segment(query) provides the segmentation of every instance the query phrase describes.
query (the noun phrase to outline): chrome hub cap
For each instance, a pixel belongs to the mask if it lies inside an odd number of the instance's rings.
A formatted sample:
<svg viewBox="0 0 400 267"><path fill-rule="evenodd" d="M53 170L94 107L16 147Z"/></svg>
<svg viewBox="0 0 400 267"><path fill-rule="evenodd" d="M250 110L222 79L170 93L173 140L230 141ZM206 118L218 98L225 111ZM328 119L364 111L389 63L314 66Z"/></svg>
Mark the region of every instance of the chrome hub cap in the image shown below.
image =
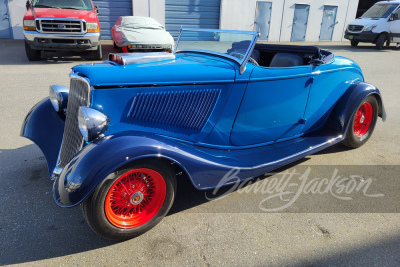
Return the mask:
<svg viewBox="0 0 400 267"><path fill-rule="evenodd" d="M365 119L365 116L363 114L360 119L360 123L363 123Z"/></svg>
<svg viewBox="0 0 400 267"><path fill-rule="evenodd" d="M143 199L143 193L141 192L138 192L134 193L131 197L131 202L133 205L137 205L141 203Z"/></svg>

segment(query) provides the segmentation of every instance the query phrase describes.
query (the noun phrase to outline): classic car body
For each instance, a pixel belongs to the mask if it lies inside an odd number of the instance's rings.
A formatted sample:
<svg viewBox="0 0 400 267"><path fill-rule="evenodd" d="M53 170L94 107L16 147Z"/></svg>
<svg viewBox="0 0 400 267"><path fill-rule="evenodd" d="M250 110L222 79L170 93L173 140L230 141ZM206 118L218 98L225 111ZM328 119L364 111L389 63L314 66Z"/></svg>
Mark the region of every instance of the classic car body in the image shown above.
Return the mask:
<svg viewBox="0 0 400 267"><path fill-rule="evenodd" d="M154 19L149 17L131 16L120 16L112 29L112 38L114 42L114 48L119 48L124 52L159 52L163 51L168 52L172 52L174 43L174 40L170 33L165 30L165 27Z"/></svg>
<svg viewBox="0 0 400 267"><path fill-rule="evenodd" d="M260 175L342 141L350 147L358 147L365 143L371 135L378 116L385 120L386 115L379 90L366 82L358 65L352 61L315 47L256 44L258 32L183 29L174 53L110 54L108 62L73 67L70 89L51 86L51 97L41 101L28 113L20 134L36 143L45 155L50 176L54 179L54 198L57 204L64 207L72 207L81 203L89 223L96 232L105 237L118 240L134 237L150 229L167 213L172 203L176 185L175 176L166 180L164 170L184 173L197 189L208 189ZM144 177L155 170L161 174L161 198L166 200L141 223L126 224L125 219L139 213L133 207L147 197L132 189L116 189L127 170L140 170ZM109 214L113 208L107 208L109 198L117 195L128 199L118 217ZM236 179L221 182L221 178L234 168L240 169ZM90 212L100 206L95 215ZM133 182L125 184L136 188ZM118 201L110 201L115 207ZM193 41L195 36L202 41ZM198 49L204 46L210 50Z"/></svg>

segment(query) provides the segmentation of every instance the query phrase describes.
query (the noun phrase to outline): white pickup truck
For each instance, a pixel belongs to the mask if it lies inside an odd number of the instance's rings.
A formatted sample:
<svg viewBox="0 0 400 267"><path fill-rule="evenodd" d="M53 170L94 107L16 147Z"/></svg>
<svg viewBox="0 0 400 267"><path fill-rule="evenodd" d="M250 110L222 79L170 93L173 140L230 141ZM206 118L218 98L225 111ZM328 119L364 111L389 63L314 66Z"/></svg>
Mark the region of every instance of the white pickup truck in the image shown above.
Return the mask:
<svg viewBox="0 0 400 267"><path fill-rule="evenodd" d="M375 43L378 50L382 49L386 41L386 46L389 46L391 42L397 43L397 47L400 42L400 1L381 1L376 3L359 18L356 19L349 24L345 32L345 38L351 41L351 46L357 46L360 42Z"/></svg>

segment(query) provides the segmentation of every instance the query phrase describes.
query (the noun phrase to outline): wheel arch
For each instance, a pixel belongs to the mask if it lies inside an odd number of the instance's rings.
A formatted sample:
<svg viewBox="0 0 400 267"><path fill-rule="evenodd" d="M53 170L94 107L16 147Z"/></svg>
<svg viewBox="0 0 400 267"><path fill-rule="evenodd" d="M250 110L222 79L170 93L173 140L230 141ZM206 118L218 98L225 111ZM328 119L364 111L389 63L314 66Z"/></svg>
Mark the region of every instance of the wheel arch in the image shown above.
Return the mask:
<svg viewBox="0 0 400 267"><path fill-rule="evenodd" d="M346 135L350 124L351 124L351 119L356 111L356 109L366 97L370 96L374 96L377 100L378 104L378 116L382 118L382 121L386 121L386 112L384 106L382 97L380 91L374 86L370 84L363 82L359 82L359 83L352 85L347 91L339 100L336 105L327 124L331 124L334 129L344 136Z"/></svg>
<svg viewBox="0 0 400 267"><path fill-rule="evenodd" d="M373 42L375 45L377 41L379 37L379 36L384 35L386 35L387 40L390 40L391 34L389 32L385 31L384 31L380 33L375 37L375 38Z"/></svg>
<svg viewBox="0 0 400 267"><path fill-rule="evenodd" d="M160 142L155 136L154 138L135 135L128 135L124 136L112 137L110 138L106 137L93 143L88 145L69 162L54 182L53 189L53 197L57 204L63 207L72 207L79 204L90 196L97 187L101 185L104 181L115 177L114 173L135 163L142 160L159 160L171 165L172 171L176 174L182 174L182 177L188 177L194 186L193 180L189 172L179 160L179 154L183 152L180 150L175 150L167 144Z"/></svg>

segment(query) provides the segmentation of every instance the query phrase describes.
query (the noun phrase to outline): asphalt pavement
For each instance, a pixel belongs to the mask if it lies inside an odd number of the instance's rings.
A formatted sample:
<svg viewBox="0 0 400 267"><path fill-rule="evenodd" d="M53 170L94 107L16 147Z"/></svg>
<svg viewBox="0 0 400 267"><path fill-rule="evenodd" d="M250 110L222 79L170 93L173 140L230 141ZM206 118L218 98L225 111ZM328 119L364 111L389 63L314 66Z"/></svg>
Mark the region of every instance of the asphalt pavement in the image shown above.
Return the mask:
<svg viewBox="0 0 400 267"><path fill-rule="evenodd" d="M69 74L73 66L92 62L89 55L56 54L50 53L45 54L46 59L38 62L29 62L25 55L23 40L0 39L0 265L14 264L32 266L158 266L400 266L400 226L399 204L400 174L400 109L399 68L400 52L393 47L378 51L371 44L362 44L358 47L352 47L346 42L300 43L306 45L315 44L336 54L353 59L361 66L366 80L379 88L382 93L387 114L387 121L383 122L379 119L372 137L367 144L358 149L350 150L336 145L255 180L241 188L226 188L221 191L197 191L183 179L178 183L178 195L170 212L156 227L138 238L118 243L105 240L95 234L85 222L79 207L69 209L56 206L52 196L52 182L49 178L45 159L39 148L30 141L19 136L20 128L25 116L36 103L48 95L50 83L69 86ZM348 178L341 187L333 187L328 190L322 182L325 177L329 181L339 176ZM105 41L103 45L103 57L114 51L111 42ZM293 173L291 184L278 188L277 183L288 178ZM312 184L321 184L319 192ZM308 180L304 187L305 175Z"/></svg>

